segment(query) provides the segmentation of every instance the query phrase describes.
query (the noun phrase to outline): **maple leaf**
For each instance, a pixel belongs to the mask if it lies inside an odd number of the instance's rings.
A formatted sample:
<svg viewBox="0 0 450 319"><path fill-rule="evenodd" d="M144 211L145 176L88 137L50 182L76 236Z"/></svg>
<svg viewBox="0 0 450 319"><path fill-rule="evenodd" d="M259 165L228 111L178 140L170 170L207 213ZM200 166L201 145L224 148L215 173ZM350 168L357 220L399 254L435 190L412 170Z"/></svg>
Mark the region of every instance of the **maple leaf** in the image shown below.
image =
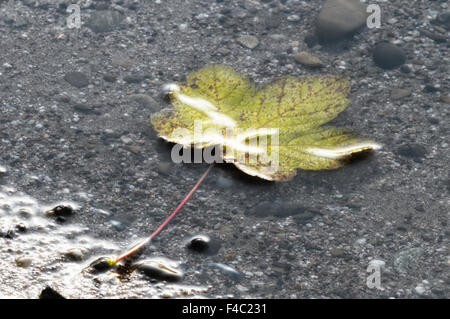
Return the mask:
<svg viewBox="0 0 450 319"><path fill-rule="evenodd" d="M174 108L167 108L151 116L151 122L160 137L170 142L201 148L211 146L221 146L224 161L232 163L247 174L269 180L283 181L291 179L296 173L296 169L307 169L311 170L332 169L345 165L353 154L378 149L380 145L370 140L359 137L347 129L323 125L333 119L349 105L347 97L351 85L346 77L335 75L313 75L300 78L285 76L264 85L257 87L245 76L224 65L210 65L188 75L185 82L180 84L173 84L168 87L168 95ZM195 134L196 123L201 123L204 134Z"/></svg>

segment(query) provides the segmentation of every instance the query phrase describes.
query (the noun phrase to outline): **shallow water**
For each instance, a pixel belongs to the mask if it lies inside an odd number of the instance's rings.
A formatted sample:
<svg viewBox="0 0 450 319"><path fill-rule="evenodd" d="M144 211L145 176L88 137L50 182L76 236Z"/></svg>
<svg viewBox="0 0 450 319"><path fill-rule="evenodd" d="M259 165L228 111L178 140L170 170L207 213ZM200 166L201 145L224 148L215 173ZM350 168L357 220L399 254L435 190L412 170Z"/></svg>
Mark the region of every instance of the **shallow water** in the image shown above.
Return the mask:
<svg viewBox="0 0 450 319"><path fill-rule="evenodd" d="M0 298L36 298L47 285L69 298L204 298L216 297L291 298L449 298L448 214L450 205L449 146L449 52L448 3L440 1L365 1L381 6L381 28L363 27L353 35L316 34L316 23L325 1L130 1L92 1L92 5L82 5L80 29L67 27L66 0L57 5L48 0L1 2L0 7L0 251ZM350 106L333 121L333 125L347 127L384 145L380 152L334 171L302 171L289 183L270 183L246 176L231 165L217 165L176 218L132 262L165 257L184 273L180 282L167 282L136 271L124 277L113 271L96 274L83 271L96 257L117 255L152 232L176 206L208 166L204 164L174 164L170 157L171 145L158 139L149 122L150 115L170 105L160 89L209 63L227 64L260 84L283 75L344 74L351 78ZM214 247L206 253L188 248L189 239L198 234L209 236ZM371 288L367 285L368 265L381 265L381 288ZM44 213L59 204L71 205L75 212L63 221ZM397 49L377 47L381 41L391 42ZM317 59L296 56L303 51Z"/></svg>

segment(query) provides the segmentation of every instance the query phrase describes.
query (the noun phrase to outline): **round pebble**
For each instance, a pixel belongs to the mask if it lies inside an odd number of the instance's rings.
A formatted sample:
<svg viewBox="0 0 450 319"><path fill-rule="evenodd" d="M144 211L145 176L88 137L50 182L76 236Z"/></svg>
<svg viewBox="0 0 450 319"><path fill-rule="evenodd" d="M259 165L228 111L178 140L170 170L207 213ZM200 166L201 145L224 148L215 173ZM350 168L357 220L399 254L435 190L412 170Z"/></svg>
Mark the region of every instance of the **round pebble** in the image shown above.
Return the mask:
<svg viewBox="0 0 450 319"><path fill-rule="evenodd" d="M30 266L32 262L32 258L26 256L22 256L15 259L17 266L24 268L26 268Z"/></svg>
<svg viewBox="0 0 450 319"><path fill-rule="evenodd" d="M294 59L299 63L306 66L313 67L323 67L324 65L322 61L318 58L314 56L307 52L303 51L294 55Z"/></svg>
<svg viewBox="0 0 450 319"><path fill-rule="evenodd" d="M121 12L105 10L103 11L97 11L92 14L91 18L88 22L87 25L90 29L96 33L100 33L109 32L114 30L118 28L123 19Z"/></svg>
<svg viewBox="0 0 450 319"><path fill-rule="evenodd" d="M64 80L73 86L77 88L81 88L85 87L89 85L89 80L87 76L80 72L69 72L64 76Z"/></svg>
<svg viewBox="0 0 450 319"><path fill-rule="evenodd" d="M154 258L143 261L138 265L137 264L137 269L143 273L147 276L157 280L173 281L177 281L182 280L183 274L180 270L175 267L174 262L164 258Z"/></svg>
<svg viewBox="0 0 450 319"><path fill-rule="evenodd" d="M237 38L237 42L243 46L250 49L253 49L257 47L259 43L259 39L254 36L247 35Z"/></svg>
<svg viewBox="0 0 450 319"><path fill-rule="evenodd" d="M187 242L187 248L194 252L201 253L207 255L212 255L217 254L221 247L221 243L220 241L216 239L206 235L198 234L199 235L192 236Z"/></svg>
<svg viewBox="0 0 450 319"><path fill-rule="evenodd" d="M58 205L52 209L45 212L46 215L49 216L64 217L68 217L72 215L73 213L73 208L69 205Z"/></svg>
<svg viewBox="0 0 450 319"><path fill-rule="evenodd" d="M373 52L373 57L375 64L381 68L386 69L393 69L400 66L406 62L406 55L403 49L395 45L385 42L377 44Z"/></svg>
<svg viewBox="0 0 450 319"><path fill-rule="evenodd" d="M189 240L188 247L190 249L197 252L203 252L207 251L209 247L210 239L208 236L204 235L196 235Z"/></svg>
<svg viewBox="0 0 450 319"><path fill-rule="evenodd" d="M113 266L110 261L110 257L99 257L99 258L95 260L90 264L88 268L89 268L94 272L104 272L113 268Z"/></svg>

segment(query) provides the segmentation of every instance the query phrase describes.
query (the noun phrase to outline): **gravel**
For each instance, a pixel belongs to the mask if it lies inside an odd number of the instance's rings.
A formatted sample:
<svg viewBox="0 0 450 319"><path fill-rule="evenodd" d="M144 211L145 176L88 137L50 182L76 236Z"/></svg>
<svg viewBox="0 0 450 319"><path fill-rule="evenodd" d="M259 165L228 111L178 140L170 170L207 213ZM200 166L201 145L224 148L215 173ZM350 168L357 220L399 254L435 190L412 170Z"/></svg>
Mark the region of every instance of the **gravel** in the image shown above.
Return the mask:
<svg viewBox="0 0 450 319"><path fill-rule="evenodd" d="M448 138L450 109L445 98L450 95L449 72L448 9L442 1L379 1L382 14L381 29L366 29L361 14L359 19L340 22L348 25L342 34L322 38L316 33L317 19L326 1L131 1L94 2L81 10L81 29L68 29L66 23L68 1L26 1L0 2L0 57L0 166L8 169L0 175L0 267L2 271L1 296L37 299L47 285L66 298L230 298L449 298L448 253L449 172L450 152ZM228 165L217 165L175 219L130 264L161 257L175 262L183 277L175 284L146 276L138 271L118 275L118 270L92 273L85 269L100 256L115 256L150 234L177 205L206 169L208 164L174 164L170 158L171 146L159 140L149 124L150 114L170 105L160 92L162 87L209 63L227 63L260 84L283 75L343 74L351 80L350 105L332 124L346 126L384 145L379 152L336 171L302 171L288 183L270 183L248 177ZM198 234L206 234L221 243L215 254L201 254L186 248L186 240ZM385 40L399 57L385 69L374 61L373 48ZM367 287L368 266L372 260L382 260L381 289ZM302 50L326 62L326 68L307 68L292 57ZM62 223L44 212L62 203L70 203L75 213ZM392 101L393 88L409 89L411 95ZM63 256L73 248L83 252L81 260ZM421 30L447 37L447 41L436 41ZM129 75L144 75L137 81L125 81ZM25 224L26 232L19 232L15 226ZM28 258L32 260L27 268L19 267ZM26 25L16 18L25 17Z"/></svg>

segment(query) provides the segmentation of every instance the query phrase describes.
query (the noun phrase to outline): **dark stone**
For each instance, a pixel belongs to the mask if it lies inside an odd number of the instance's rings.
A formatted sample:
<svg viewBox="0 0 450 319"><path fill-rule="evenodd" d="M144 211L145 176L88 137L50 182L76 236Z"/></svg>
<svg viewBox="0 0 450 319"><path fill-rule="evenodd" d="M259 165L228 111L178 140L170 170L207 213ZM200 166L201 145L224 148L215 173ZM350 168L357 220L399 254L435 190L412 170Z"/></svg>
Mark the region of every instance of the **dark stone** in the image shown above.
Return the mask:
<svg viewBox="0 0 450 319"><path fill-rule="evenodd" d="M415 206L415 210L419 212L425 212L425 208L423 204L419 204Z"/></svg>
<svg viewBox="0 0 450 319"><path fill-rule="evenodd" d="M134 95L130 95L130 99L134 101L142 107L154 112L158 111L160 108L159 104L158 104L154 98L148 95L144 94L132 94Z"/></svg>
<svg viewBox="0 0 450 319"><path fill-rule="evenodd" d="M436 20L437 23L443 25L449 32L450 30L450 11L446 11L438 16Z"/></svg>
<svg viewBox="0 0 450 319"><path fill-rule="evenodd" d="M61 95L57 97L57 101L64 103L69 103L71 102L71 98L69 96L65 95Z"/></svg>
<svg viewBox="0 0 450 319"><path fill-rule="evenodd" d="M104 10L106 11L98 11L93 13L90 20L88 21L87 26L93 31L97 33L109 32L114 30L118 28L123 19L123 15L116 11Z"/></svg>
<svg viewBox="0 0 450 319"><path fill-rule="evenodd" d="M89 84L89 80L87 76L80 72L69 72L64 76L64 80L66 81L73 86L78 88L82 88L88 86Z"/></svg>
<svg viewBox="0 0 450 319"><path fill-rule="evenodd" d="M92 262L89 266L89 268L95 272L95 273L104 272L109 270L114 267L110 264L109 259L108 257L100 257Z"/></svg>
<svg viewBox="0 0 450 319"><path fill-rule="evenodd" d="M187 248L194 252L201 253L207 255L212 255L216 254L219 250L221 246L220 241L218 240L205 235L196 235L190 238L187 243Z"/></svg>
<svg viewBox="0 0 450 319"><path fill-rule="evenodd" d="M421 162L422 158L424 158L427 153L427 149L423 146L419 144L406 144L399 147L396 152L398 155L412 159L417 162Z"/></svg>
<svg viewBox="0 0 450 319"><path fill-rule="evenodd" d="M292 267L290 264L283 262L278 261L274 261L272 265L275 267L282 269L286 271L290 271Z"/></svg>
<svg viewBox="0 0 450 319"><path fill-rule="evenodd" d="M386 69L393 69L400 66L406 62L406 55L404 50L392 44L385 42L377 44L373 52L373 57L375 64L381 68Z"/></svg>
<svg viewBox="0 0 450 319"><path fill-rule="evenodd" d="M157 169L158 173L162 174L163 175L168 176L172 174L173 170L173 165L169 162L159 162L157 165Z"/></svg>
<svg viewBox="0 0 450 319"><path fill-rule="evenodd" d="M208 265L209 267L218 269L221 272L228 277L228 279L232 280L237 282L241 280L243 276L243 274L237 270L227 265L220 263L209 263Z"/></svg>
<svg viewBox="0 0 450 319"><path fill-rule="evenodd" d="M59 205L50 210L45 212L47 214L45 215L60 217L68 217L72 215L73 213L73 208L69 205Z"/></svg>
<svg viewBox="0 0 450 319"><path fill-rule="evenodd" d="M427 118L430 123L430 124L437 125L440 123L439 119L434 117L429 117Z"/></svg>
<svg viewBox="0 0 450 319"><path fill-rule="evenodd" d="M113 228L117 231L122 231L126 229L126 225L121 221L117 220L110 220L110 223Z"/></svg>
<svg viewBox="0 0 450 319"><path fill-rule="evenodd" d="M249 215L253 215L259 217L265 217L270 216L275 214L275 210L273 206L273 203L268 201L264 201L259 203L246 213Z"/></svg>
<svg viewBox="0 0 450 319"><path fill-rule="evenodd" d="M116 82L117 78L116 76L109 74L107 74L103 76L103 79L108 82L112 83Z"/></svg>
<svg viewBox="0 0 450 319"><path fill-rule="evenodd" d="M10 239L14 239L12 238L16 237L14 230L10 229L9 229L4 236L5 238Z"/></svg>
<svg viewBox="0 0 450 319"><path fill-rule="evenodd" d="M424 92L429 93L434 93L439 91L439 88L435 87L434 85L428 84L427 84L424 89Z"/></svg>
<svg viewBox="0 0 450 319"><path fill-rule="evenodd" d="M145 75L144 74L136 73L137 74L132 74L128 75L123 78L124 81L131 84L135 83L139 83L143 81L145 79Z"/></svg>
<svg viewBox="0 0 450 319"><path fill-rule="evenodd" d="M401 72L405 73L406 74L412 73L410 72L412 71L410 67L406 65L402 65L400 68Z"/></svg>
<svg viewBox="0 0 450 319"><path fill-rule="evenodd" d="M218 187L223 188L221 189L225 189L232 188L234 185L234 183L232 179L221 176L220 175L216 182Z"/></svg>
<svg viewBox="0 0 450 319"><path fill-rule="evenodd" d="M50 287L48 286L42 290L39 296L39 299L67 299Z"/></svg>
<svg viewBox="0 0 450 319"><path fill-rule="evenodd" d="M282 21L283 17L280 13L273 13L269 14L264 17L263 18L265 29L269 31L269 30L273 30L279 27Z"/></svg>
<svg viewBox="0 0 450 319"><path fill-rule="evenodd" d="M302 213L294 216L293 218L295 222L301 225L303 225L310 221L312 219L313 219L316 214L312 212L308 211L306 211Z"/></svg>
<svg viewBox="0 0 450 319"><path fill-rule="evenodd" d="M97 111L90 105L82 103L77 103L73 105L74 110L79 112L82 113L98 113L96 114L100 113Z"/></svg>
<svg viewBox="0 0 450 319"><path fill-rule="evenodd" d="M201 235L197 235L199 236L195 236L189 240L188 247L190 249L197 252L205 252L209 247L210 238L207 236Z"/></svg>
<svg viewBox="0 0 450 319"><path fill-rule="evenodd" d="M170 261L161 259L150 259L144 261L138 265L137 264L137 269L149 277L158 280L162 280L169 281L173 282L181 280L184 274L179 270L170 265Z"/></svg>
<svg viewBox="0 0 450 319"><path fill-rule="evenodd" d="M340 248L335 248L330 251L330 252L333 257L335 257L340 258L345 257L346 254L344 250Z"/></svg>
<svg viewBox="0 0 450 319"><path fill-rule="evenodd" d="M60 223L65 223L67 220L67 218L62 216L57 216L56 219L57 222Z"/></svg>
<svg viewBox="0 0 450 319"><path fill-rule="evenodd" d="M27 231L27 227L24 224L20 223L21 224L17 224L15 227L15 229L19 232L23 233Z"/></svg>
<svg viewBox="0 0 450 319"><path fill-rule="evenodd" d="M438 43L442 43L447 42L448 37L446 35L435 32L430 32L422 29L421 34L433 40Z"/></svg>

